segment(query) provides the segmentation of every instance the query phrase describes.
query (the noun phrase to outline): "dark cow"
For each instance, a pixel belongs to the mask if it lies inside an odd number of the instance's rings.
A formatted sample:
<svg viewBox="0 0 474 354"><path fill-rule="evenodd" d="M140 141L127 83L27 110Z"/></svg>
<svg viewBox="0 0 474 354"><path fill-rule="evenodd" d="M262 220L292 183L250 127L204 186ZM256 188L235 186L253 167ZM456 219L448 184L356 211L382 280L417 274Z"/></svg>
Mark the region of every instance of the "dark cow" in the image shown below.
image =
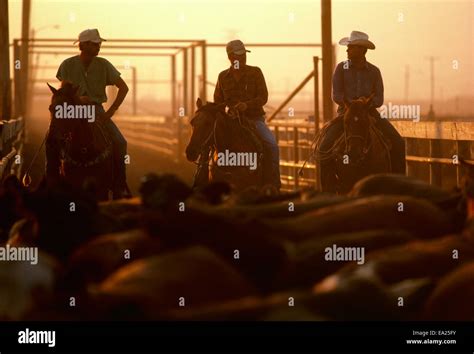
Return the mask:
<svg viewBox="0 0 474 354"><path fill-rule="evenodd" d="M96 288L91 290L92 297L106 308L110 315L121 313L122 306L136 309L128 316L152 319L163 317L163 312L171 309L188 308L195 308L203 305L257 294L256 289L240 274L228 264L206 248L200 247L194 247L132 262L116 271Z"/></svg>

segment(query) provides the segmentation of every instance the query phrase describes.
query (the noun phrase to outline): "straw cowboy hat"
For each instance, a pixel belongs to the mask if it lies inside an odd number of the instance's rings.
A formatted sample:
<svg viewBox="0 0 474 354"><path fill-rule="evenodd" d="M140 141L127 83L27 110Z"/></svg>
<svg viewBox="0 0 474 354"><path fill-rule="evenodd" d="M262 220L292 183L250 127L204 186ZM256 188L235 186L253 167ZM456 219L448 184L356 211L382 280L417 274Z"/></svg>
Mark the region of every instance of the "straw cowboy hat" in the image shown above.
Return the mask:
<svg viewBox="0 0 474 354"><path fill-rule="evenodd" d="M368 40L369 36L366 33L358 31L352 31L350 35L350 37L346 37L342 38L339 42L340 45L358 45L363 46L369 49L375 49L375 44Z"/></svg>

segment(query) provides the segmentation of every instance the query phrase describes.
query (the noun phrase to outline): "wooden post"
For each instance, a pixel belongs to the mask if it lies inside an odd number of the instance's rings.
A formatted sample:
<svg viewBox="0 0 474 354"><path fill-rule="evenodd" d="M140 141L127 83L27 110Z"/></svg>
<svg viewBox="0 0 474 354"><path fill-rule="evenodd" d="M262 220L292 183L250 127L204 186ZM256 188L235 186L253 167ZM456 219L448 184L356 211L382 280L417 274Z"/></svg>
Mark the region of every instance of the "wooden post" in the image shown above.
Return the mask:
<svg viewBox="0 0 474 354"><path fill-rule="evenodd" d="M187 116L189 115L188 108L189 110L188 91L188 55L187 48L183 48L183 94L182 107L185 111L184 115Z"/></svg>
<svg viewBox="0 0 474 354"><path fill-rule="evenodd" d="M175 55L172 55L171 58L171 117L174 118L176 117L176 59Z"/></svg>
<svg viewBox="0 0 474 354"><path fill-rule="evenodd" d="M177 157L177 162L181 161L182 157L184 151L183 146L182 126L184 117L189 115L188 108L189 110L188 91L188 60L187 56L188 56L187 48L183 48L183 63L182 100L182 104L179 110L179 113L177 117L177 127L176 125L177 131L178 144L177 148L178 150ZM184 114L181 113L184 108Z"/></svg>
<svg viewBox="0 0 474 354"><path fill-rule="evenodd" d="M295 126L293 129L293 136L294 164L294 190L298 189L299 185L299 170L298 166L299 162L299 144L298 127Z"/></svg>
<svg viewBox="0 0 474 354"><path fill-rule="evenodd" d="M21 69L17 69L17 60L21 64L20 49L19 40L15 39L13 43L13 62L14 84L14 115L17 119L21 114L22 99L21 88Z"/></svg>
<svg viewBox="0 0 474 354"><path fill-rule="evenodd" d="M10 82L9 41L9 31L8 8L8 0L0 1L0 55L3 59L0 62L0 120L7 120L11 119L11 86Z"/></svg>
<svg viewBox="0 0 474 354"><path fill-rule="evenodd" d="M456 153L459 159L471 160L471 145L470 147L471 142L467 141L461 141L457 140L456 143ZM456 165L456 169L457 185L459 187L461 187L462 179L463 179L462 170L460 163L460 162Z"/></svg>
<svg viewBox="0 0 474 354"><path fill-rule="evenodd" d="M135 115L137 114L137 79L136 68L134 65L132 68L131 66L132 74L132 114Z"/></svg>
<svg viewBox="0 0 474 354"><path fill-rule="evenodd" d="M442 184L442 167L440 164L434 163L430 163L430 183L439 186L443 185ZM429 149L430 157L441 157L440 155L441 149L441 145L440 140L434 139L430 139L429 144Z"/></svg>
<svg viewBox="0 0 474 354"><path fill-rule="evenodd" d="M315 134L317 134L319 130L319 123L320 119L319 112L319 74L318 69L319 57L315 56L314 58L313 56L313 63L314 71L313 69L314 79L314 108L315 130Z"/></svg>
<svg viewBox="0 0 474 354"><path fill-rule="evenodd" d="M333 60L332 59L333 55L332 50L332 29L331 0L321 0L322 48L323 63L322 84L323 106L324 123L330 121L333 117L333 107L331 90L332 86Z"/></svg>
<svg viewBox="0 0 474 354"><path fill-rule="evenodd" d="M201 41L202 55L202 94L201 98L204 104L207 102L207 55L206 51L207 51L206 41Z"/></svg>
<svg viewBox="0 0 474 354"><path fill-rule="evenodd" d="M26 105L28 93L28 82L29 74L28 76L29 66L29 42L28 42L30 31L30 20L31 0L23 0L22 17L22 32L21 53L20 57L21 63L21 98L22 96L20 111L20 115L24 116L26 112Z"/></svg>
<svg viewBox="0 0 474 354"><path fill-rule="evenodd" d="M192 44L191 49L191 68L190 81L191 85L190 90L190 106L189 115L192 116L195 110L195 46L196 45Z"/></svg>

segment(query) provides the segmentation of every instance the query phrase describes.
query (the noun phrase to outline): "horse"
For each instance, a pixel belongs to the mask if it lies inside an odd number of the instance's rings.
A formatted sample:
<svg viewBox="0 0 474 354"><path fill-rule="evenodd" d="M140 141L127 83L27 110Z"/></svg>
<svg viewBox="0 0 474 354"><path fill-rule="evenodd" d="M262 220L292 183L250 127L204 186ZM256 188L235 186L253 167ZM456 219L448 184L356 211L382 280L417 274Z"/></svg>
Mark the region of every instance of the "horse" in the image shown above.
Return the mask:
<svg viewBox="0 0 474 354"><path fill-rule="evenodd" d="M324 126L316 138L316 147L314 153L316 159L320 164L324 162L331 172L330 176L322 187L323 191L330 191L339 194L345 194L349 192L357 181L371 174L392 172L390 153L390 143L376 126L376 117L370 114L370 105L374 95L363 97L350 102L346 100L344 102L346 109L343 117L338 117ZM322 139L332 125L340 119L343 123L343 132L329 150L323 151L320 146Z"/></svg>
<svg viewBox="0 0 474 354"><path fill-rule="evenodd" d="M113 159L112 140L103 122L95 116L94 105L84 105L77 93L78 88L67 82L63 82L59 90L48 84L53 95L49 109L51 116L49 128L46 139L47 153L47 163L46 180L49 185L57 185L60 181L68 184L77 189L87 187L92 188L98 200L109 200L109 191L112 191L113 183ZM81 108L82 112L86 112L89 107L92 117L76 117L77 110L72 114L62 118L57 114L62 108L72 106Z"/></svg>
<svg viewBox="0 0 474 354"><path fill-rule="evenodd" d="M194 188L198 188L210 182L226 182L236 191L241 191L249 187L262 188L263 184L262 162L263 156L263 145L250 121L241 117L239 112L231 108L225 113L225 103L221 104L210 102L204 104L199 98L196 103L197 109L190 123L192 127L192 133L189 143L186 148L186 156L189 161L194 162L200 157L195 178Z"/></svg>

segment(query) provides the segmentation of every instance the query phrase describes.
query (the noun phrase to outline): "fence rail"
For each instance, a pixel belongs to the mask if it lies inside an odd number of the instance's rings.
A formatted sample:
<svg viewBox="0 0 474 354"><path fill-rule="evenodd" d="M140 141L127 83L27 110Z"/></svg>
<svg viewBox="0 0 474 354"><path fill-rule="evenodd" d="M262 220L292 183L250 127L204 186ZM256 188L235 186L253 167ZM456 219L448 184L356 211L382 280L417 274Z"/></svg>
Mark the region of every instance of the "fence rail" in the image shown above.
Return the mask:
<svg viewBox="0 0 474 354"><path fill-rule="evenodd" d="M15 174L20 178L22 159L15 159L17 155L21 157L21 153L23 149L23 131L24 123L23 118L21 118L5 121L0 121L0 182L6 176L10 174Z"/></svg>

